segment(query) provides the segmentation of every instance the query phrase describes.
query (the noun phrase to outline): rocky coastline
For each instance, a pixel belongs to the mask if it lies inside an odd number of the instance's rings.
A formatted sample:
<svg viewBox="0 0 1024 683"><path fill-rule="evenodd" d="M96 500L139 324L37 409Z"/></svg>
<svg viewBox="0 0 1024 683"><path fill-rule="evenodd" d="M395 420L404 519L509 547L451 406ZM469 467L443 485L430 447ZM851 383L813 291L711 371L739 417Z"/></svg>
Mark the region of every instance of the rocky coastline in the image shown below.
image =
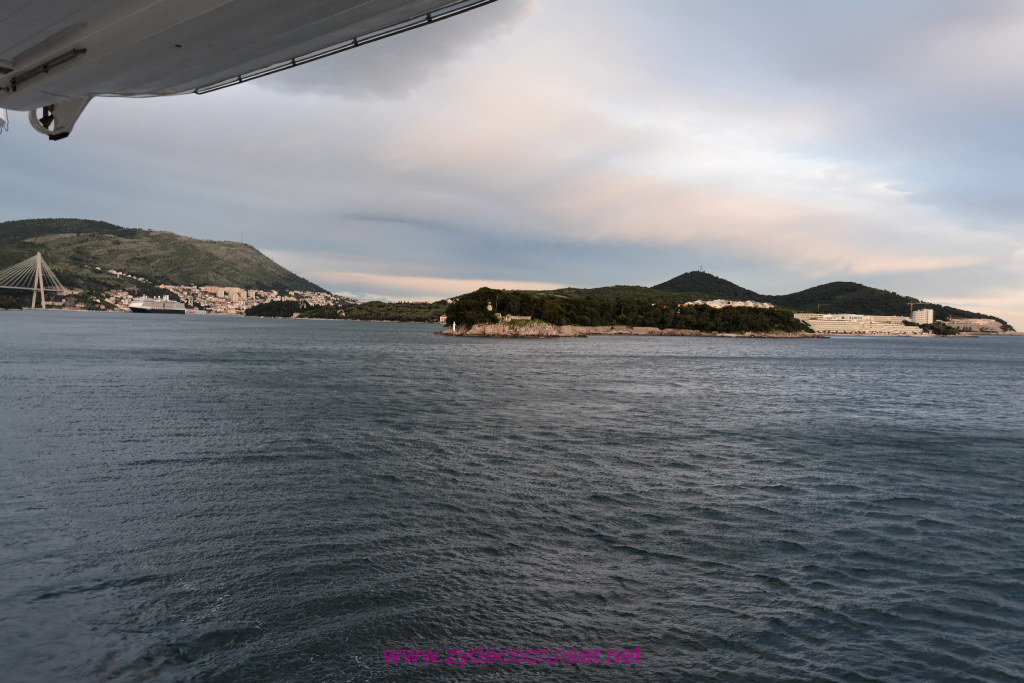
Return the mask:
<svg viewBox="0 0 1024 683"><path fill-rule="evenodd" d="M468 328L445 329L437 334L452 336L503 338L533 338L576 337L622 335L637 336L680 336L703 337L757 338L778 338L797 339L828 338L824 334L804 332L794 332L762 333L758 332L730 333L707 332L685 329L661 329L652 327L555 325L535 320L523 321L478 324Z"/></svg>

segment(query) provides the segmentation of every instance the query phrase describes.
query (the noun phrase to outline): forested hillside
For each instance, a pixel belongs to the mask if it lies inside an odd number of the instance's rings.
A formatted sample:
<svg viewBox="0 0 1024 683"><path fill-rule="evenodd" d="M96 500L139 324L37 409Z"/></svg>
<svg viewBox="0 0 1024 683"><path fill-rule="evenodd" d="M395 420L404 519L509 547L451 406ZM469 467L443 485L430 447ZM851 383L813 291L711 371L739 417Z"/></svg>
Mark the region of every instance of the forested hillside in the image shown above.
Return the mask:
<svg viewBox="0 0 1024 683"><path fill-rule="evenodd" d="M214 285L266 290L326 291L317 285L288 271L249 245L235 242L199 240L167 232L126 228L99 221L75 219L33 219L0 223L0 270L40 252L65 286L92 291L116 289L128 284L142 293L156 292L153 286L161 284L190 285ZM118 271L146 279L148 283L136 281L126 282L110 274L108 270Z"/></svg>
<svg viewBox="0 0 1024 683"><path fill-rule="evenodd" d="M870 287L854 282L834 282L817 286L795 293L783 295L762 294L743 288L728 281L702 271L692 271L655 286L656 290L694 298L714 299L753 300L769 303L798 312L849 313L868 315L908 316L910 312L910 302L915 302L915 308L927 307L934 310L936 320L951 317L982 318L994 318L1006 325L1005 321L991 315L935 304L928 303L918 306L919 299L889 291ZM693 292L702 292L703 296L693 297Z"/></svg>

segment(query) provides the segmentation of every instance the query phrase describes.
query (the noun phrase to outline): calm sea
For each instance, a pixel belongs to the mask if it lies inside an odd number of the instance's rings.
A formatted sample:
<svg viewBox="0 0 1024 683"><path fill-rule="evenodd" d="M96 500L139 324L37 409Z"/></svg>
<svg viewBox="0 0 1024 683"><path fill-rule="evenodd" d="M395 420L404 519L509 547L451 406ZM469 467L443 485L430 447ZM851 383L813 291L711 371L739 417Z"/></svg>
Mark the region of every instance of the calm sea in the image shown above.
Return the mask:
<svg viewBox="0 0 1024 683"><path fill-rule="evenodd" d="M6 681L157 680L261 681L468 680L833 680L837 681L1024 680L1024 338L770 340L606 337L544 340L452 339L422 325L52 312L0 312L0 677ZM562 664L443 664L452 649L513 658L561 651ZM565 663L568 650L638 649L640 663ZM438 664L389 664L383 651L440 650Z"/></svg>

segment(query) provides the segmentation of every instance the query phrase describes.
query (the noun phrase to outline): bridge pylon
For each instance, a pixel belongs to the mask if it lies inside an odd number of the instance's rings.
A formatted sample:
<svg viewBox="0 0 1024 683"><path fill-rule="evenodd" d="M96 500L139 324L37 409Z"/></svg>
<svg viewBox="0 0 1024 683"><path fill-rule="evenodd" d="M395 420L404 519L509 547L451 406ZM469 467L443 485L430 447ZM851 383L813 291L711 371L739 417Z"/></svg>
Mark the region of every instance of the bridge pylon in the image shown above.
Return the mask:
<svg viewBox="0 0 1024 683"><path fill-rule="evenodd" d="M0 271L0 289L32 290L32 309L36 308L36 297L39 296L41 308L46 309L45 291L63 295L68 291L61 283L42 257L38 251L35 255L4 270Z"/></svg>

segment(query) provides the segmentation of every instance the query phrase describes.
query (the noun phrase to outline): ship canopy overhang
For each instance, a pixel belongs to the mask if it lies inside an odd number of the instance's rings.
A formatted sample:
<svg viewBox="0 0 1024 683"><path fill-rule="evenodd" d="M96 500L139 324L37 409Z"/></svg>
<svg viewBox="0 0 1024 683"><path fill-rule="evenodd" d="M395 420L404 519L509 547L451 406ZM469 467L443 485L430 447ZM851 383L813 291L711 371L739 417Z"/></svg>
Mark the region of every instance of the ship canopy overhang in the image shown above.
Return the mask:
<svg viewBox="0 0 1024 683"><path fill-rule="evenodd" d="M29 0L16 0L0 6L0 107L27 111L70 100L81 100L97 96L156 96L215 89L280 70L465 12L495 0L156 0L141 2L134 0L48 0L45 4Z"/></svg>

